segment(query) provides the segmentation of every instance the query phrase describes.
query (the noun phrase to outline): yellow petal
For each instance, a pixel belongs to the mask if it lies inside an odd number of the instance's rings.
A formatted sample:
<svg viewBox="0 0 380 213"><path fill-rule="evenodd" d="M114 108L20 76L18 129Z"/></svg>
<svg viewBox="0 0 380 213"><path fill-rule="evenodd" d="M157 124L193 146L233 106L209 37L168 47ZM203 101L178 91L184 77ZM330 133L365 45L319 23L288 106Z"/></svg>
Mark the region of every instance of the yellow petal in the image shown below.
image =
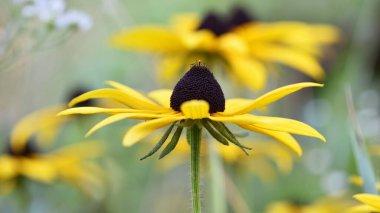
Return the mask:
<svg viewBox="0 0 380 213"><path fill-rule="evenodd" d="M115 122L129 118L136 119L144 119L144 120L148 119L164 117L170 115L168 114L159 114L139 113L120 113L122 114L117 114L109 117L105 119L98 123L87 132L86 137L90 135L97 130L105 126Z"/></svg>
<svg viewBox="0 0 380 213"><path fill-rule="evenodd" d="M6 155L4 155L0 157L0 181L3 181L11 179L17 176L18 172L18 161L14 158L10 156Z"/></svg>
<svg viewBox="0 0 380 213"><path fill-rule="evenodd" d="M156 90L149 93L148 96L154 100L161 105L167 108L170 108L170 98L171 96L173 91L168 89L163 89L159 90Z"/></svg>
<svg viewBox="0 0 380 213"><path fill-rule="evenodd" d="M68 158L87 159L92 158L100 156L104 149L103 148L99 143L98 141L85 141L83 142L69 145L62 148L53 152L52 155L53 156L57 158Z"/></svg>
<svg viewBox="0 0 380 213"><path fill-rule="evenodd" d="M367 194L358 194L354 195L354 198L362 202L363 203L373 207L377 209L378 210L380 210L380 197L379 195Z"/></svg>
<svg viewBox="0 0 380 213"><path fill-rule="evenodd" d="M64 123L71 118L65 117L57 117L56 114L60 111L64 109L64 106L54 106L52 107L48 107L32 113L23 118L21 121L19 121L13 129L11 135L11 146L13 150L17 152L21 151L31 137L36 136L41 141L36 141L39 143L47 143L51 142L56 135L52 134L48 134L47 132L43 133L43 131L49 131L49 133L57 133L56 129L60 128Z"/></svg>
<svg viewBox="0 0 380 213"><path fill-rule="evenodd" d="M230 67L232 73L236 75L236 76L243 84L249 88L254 91L260 91L265 87L266 83L267 71L264 65L260 62L248 56L240 56L232 54L228 54L230 55L225 55L226 60L227 60Z"/></svg>
<svg viewBox="0 0 380 213"><path fill-rule="evenodd" d="M182 42L178 35L174 32L170 30L163 27L155 26L143 26L124 31L116 34L111 38L111 45L118 48L128 49L141 51L153 53L170 53L182 51L184 47Z"/></svg>
<svg viewBox="0 0 380 213"><path fill-rule="evenodd" d="M265 129L273 131L278 131L307 136L314 137L319 139L325 142L325 138L317 131L308 125L298 121L290 119L277 117L260 116L256 116L251 114L246 114L242 115L230 116L226 117L212 116L209 119L221 122L229 122L234 123L238 125L250 125L254 126L258 128Z"/></svg>
<svg viewBox="0 0 380 213"><path fill-rule="evenodd" d="M323 80L324 76L324 71L316 58L304 52L302 52L296 49L273 44L257 44L252 47L252 54L262 60L266 62L275 62L283 64L293 68L302 72L312 78L316 80Z"/></svg>
<svg viewBox="0 0 380 213"><path fill-rule="evenodd" d="M168 116L170 117L165 117L152 120L141 123L136 125L129 129L127 133L125 135L123 141L123 145L126 146L130 146L134 144L147 136L153 131L157 129L168 125L178 120L184 119L186 117L182 116Z"/></svg>
<svg viewBox="0 0 380 213"><path fill-rule="evenodd" d="M299 83L286 86L276 89L265 94L254 100L248 101L243 99L241 102L234 107L229 105L226 108L225 112L220 113L220 114L227 115L231 115L242 114L247 113L255 109L264 107L284 97L301 89L309 87L321 87L324 85L315 83L306 82L304 83Z"/></svg>
<svg viewBox="0 0 380 213"><path fill-rule="evenodd" d="M380 210L370 206L364 205L357 205L359 206L355 206L351 208L347 211L344 213L373 213L380 212Z"/></svg>
<svg viewBox="0 0 380 213"><path fill-rule="evenodd" d="M112 81L108 81L105 83L115 88L120 90L126 94L127 94L136 99L142 102L144 102L149 105L156 106L157 104L150 100L142 94L139 92L131 88L117 82Z"/></svg>
<svg viewBox="0 0 380 213"><path fill-rule="evenodd" d="M267 135L279 141L287 146L297 153L300 157L302 154L302 150L300 146L296 140L288 133L287 132L273 131L268 130L260 128L250 125L238 125L245 129Z"/></svg>
<svg viewBox="0 0 380 213"><path fill-rule="evenodd" d="M162 110L162 107L158 106L158 105L143 101L137 97L136 98L132 92L132 94L128 94L122 91L115 89L110 89L106 88L108 89L100 89L91 91L83 94L77 97L70 101L69 106L72 106L76 104L90 99L105 98L109 98L121 103L127 106L135 109L152 110Z"/></svg>
<svg viewBox="0 0 380 213"><path fill-rule="evenodd" d="M170 54L172 55L167 55L163 56L159 59L158 68L158 75L159 79L163 82L165 86L170 85L178 79L184 71L185 69L186 62L185 55L181 54Z"/></svg>
<svg viewBox="0 0 380 213"><path fill-rule="evenodd" d="M193 100L185 102L181 105L181 111L185 117L185 118L190 119L200 119L209 117L209 105L206 101L202 100Z"/></svg>
<svg viewBox="0 0 380 213"><path fill-rule="evenodd" d="M146 113L150 112L154 112L155 111L147 110L139 110L123 108L109 108L91 107L77 107L73 108L70 108L60 112L56 115L60 116L64 115L81 114L94 114L105 113L109 114L124 113L135 113L137 112L142 113L146 112Z"/></svg>
<svg viewBox="0 0 380 213"><path fill-rule="evenodd" d="M57 178L57 172L58 172L52 161L47 158L24 158L20 160L20 167L21 165L20 173L32 179L43 182L51 182Z"/></svg>
<svg viewBox="0 0 380 213"><path fill-rule="evenodd" d="M200 21L198 16L196 15L198 14L190 13L184 13L186 14L182 14L174 16L171 22L171 25L173 29L174 30L181 33L185 33L190 32L196 30L196 28L198 28Z"/></svg>

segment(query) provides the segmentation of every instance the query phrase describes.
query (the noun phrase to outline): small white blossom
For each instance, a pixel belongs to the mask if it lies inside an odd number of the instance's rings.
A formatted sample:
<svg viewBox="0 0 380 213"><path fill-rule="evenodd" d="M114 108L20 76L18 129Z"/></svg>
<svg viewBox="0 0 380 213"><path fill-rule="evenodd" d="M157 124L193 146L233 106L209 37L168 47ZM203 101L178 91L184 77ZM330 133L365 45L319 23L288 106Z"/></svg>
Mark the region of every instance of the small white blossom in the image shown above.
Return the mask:
<svg viewBox="0 0 380 213"><path fill-rule="evenodd" d="M91 17L85 13L80 11L74 10L69 10L69 11L65 13L58 17L55 21L55 26L60 29L65 29L72 26L77 27L82 31L86 31L90 29L91 28L93 23Z"/></svg>
<svg viewBox="0 0 380 213"><path fill-rule="evenodd" d="M58 17L59 16L63 14L66 8L66 2L63 0L34 0L33 4L26 5L22 10L22 15L25 17L38 17L39 20L43 22L48 22L52 21Z"/></svg>

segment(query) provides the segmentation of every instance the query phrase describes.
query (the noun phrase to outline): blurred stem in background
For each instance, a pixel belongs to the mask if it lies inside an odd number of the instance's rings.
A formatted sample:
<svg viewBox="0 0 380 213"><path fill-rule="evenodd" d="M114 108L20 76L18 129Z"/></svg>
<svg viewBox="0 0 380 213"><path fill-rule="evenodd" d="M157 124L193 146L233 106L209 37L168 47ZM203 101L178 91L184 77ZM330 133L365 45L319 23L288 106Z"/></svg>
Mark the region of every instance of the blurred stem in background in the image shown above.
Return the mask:
<svg viewBox="0 0 380 213"><path fill-rule="evenodd" d="M347 84L346 90L346 94L348 113L352 123L352 127L353 131L350 131L352 138L351 142L359 174L363 179L363 191L367 193L373 194L377 194L376 185L375 175L372 164L369 157L366 146L365 141L360 128L357 121L351 89Z"/></svg>
<svg viewBox="0 0 380 213"><path fill-rule="evenodd" d="M208 147L208 151L210 170L210 177L212 193L212 212L219 213L227 213L226 198L225 178L224 174L223 163L220 156L219 156L217 144L215 143L207 143Z"/></svg>

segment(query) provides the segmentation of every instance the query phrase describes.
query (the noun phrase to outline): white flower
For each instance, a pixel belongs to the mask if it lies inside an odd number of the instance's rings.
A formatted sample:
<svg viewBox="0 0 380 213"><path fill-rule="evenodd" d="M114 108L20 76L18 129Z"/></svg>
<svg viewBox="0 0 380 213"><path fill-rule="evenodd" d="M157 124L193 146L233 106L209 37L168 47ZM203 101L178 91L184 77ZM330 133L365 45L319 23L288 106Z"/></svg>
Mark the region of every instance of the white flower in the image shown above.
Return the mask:
<svg viewBox="0 0 380 213"><path fill-rule="evenodd" d="M65 29L72 26L77 27L82 31L86 31L90 29L91 28L93 23L91 17L85 13L80 11L74 10L69 10L69 11L63 14L56 18L55 22L55 26L60 29Z"/></svg>
<svg viewBox="0 0 380 213"><path fill-rule="evenodd" d="M25 17L38 17L39 19L40 20L44 22L48 22L52 21L62 14L63 14L66 8L66 2L63 0L34 0L33 4L27 5L22 9L22 15Z"/></svg>

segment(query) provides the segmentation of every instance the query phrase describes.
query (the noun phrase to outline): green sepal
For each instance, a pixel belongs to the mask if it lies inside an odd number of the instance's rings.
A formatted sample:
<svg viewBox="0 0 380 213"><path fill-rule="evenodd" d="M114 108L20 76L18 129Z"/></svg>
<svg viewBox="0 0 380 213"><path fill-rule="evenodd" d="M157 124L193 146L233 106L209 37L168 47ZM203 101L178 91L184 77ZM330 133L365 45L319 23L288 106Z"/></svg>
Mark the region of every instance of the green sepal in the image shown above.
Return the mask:
<svg viewBox="0 0 380 213"><path fill-rule="evenodd" d="M175 125L175 123L173 123L166 131L160 140L153 148L151 151L141 158L139 159L142 160L143 160L149 157L155 153L160 149L167 139L170 134L172 130Z"/></svg>
<svg viewBox="0 0 380 213"><path fill-rule="evenodd" d="M228 140L221 135L220 133L215 130L214 129L209 123L209 120L207 119L202 119L202 123L203 125L207 130L216 140L224 145L228 146L229 144Z"/></svg>
<svg viewBox="0 0 380 213"><path fill-rule="evenodd" d="M210 119L211 124L226 138L232 143L239 147L246 155L249 155L247 151L245 149L250 150L253 148L247 147L245 146L240 143L233 134L224 124L220 122L212 121Z"/></svg>
<svg viewBox="0 0 380 213"><path fill-rule="evenodd" d="M159 157L159 159L161 159L171 152L176 146L177 145L182 132L183 128L182 126L178 126L178 127L173 135L171 140L170 142L161 153Z"/></svg>

